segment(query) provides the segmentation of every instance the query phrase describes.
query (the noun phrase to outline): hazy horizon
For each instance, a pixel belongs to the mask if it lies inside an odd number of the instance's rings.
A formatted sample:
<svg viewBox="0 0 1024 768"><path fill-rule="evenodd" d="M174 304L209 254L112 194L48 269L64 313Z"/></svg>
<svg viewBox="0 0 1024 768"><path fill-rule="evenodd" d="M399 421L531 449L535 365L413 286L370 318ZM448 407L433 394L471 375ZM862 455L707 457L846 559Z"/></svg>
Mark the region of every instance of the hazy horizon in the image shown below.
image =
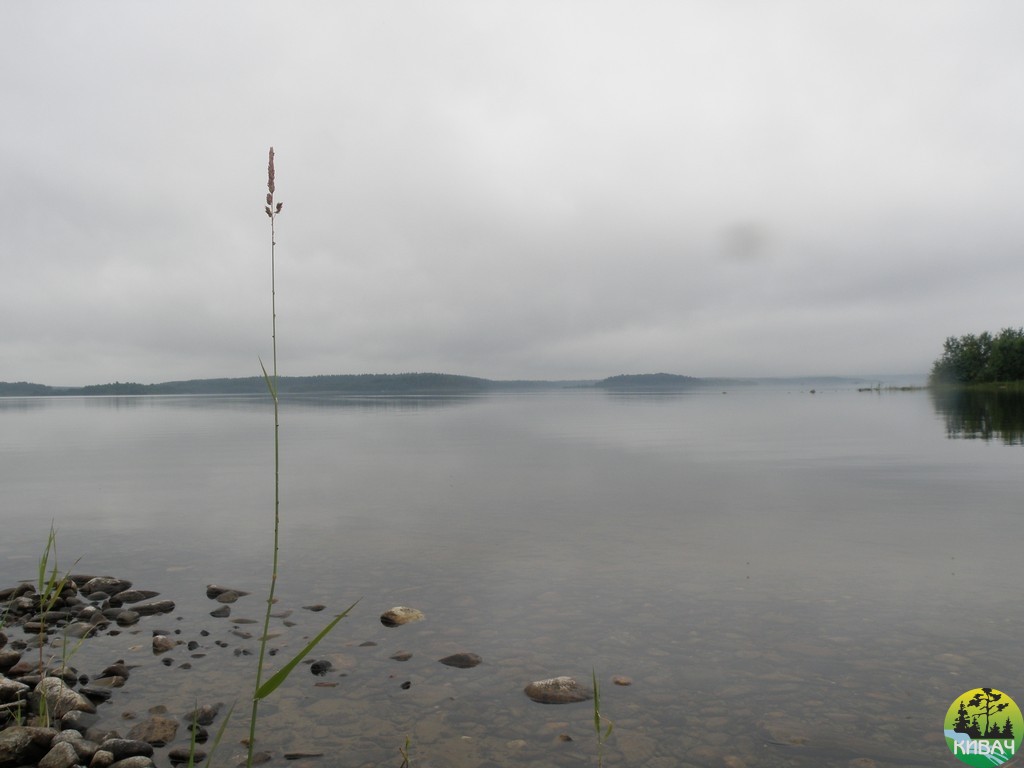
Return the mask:
<svg viewBox="0 0 1024 768"><path fill-rule="evenodd" d="M884 385L912 381L926 381L928 372L849 373L845 374L798 374L770 376L721 376L713 375L694 377L690 374L663 370L620 372L594 377L558 378L537 378L518 376L495 378L453 371L425 371L396 371L390 372L368 371L353 373L331 373L295 374L279 371L281 378L297 378L317 376L429 375L434 374L461 376L501 383L520 381L561 383L579 381L594 382L622 375L635 376L662 374L711 380L721 379L738 380L821 380L836 379L880 382ZM145 381L135 378L101 380L78 383L34 381L23 379L10 379L0 380L0 384L22 383L47 386L57 389L75 389L83 387L118 383L127 384L155 385L187 381L263 378L261 373L239 376L193 376L186 378L172 378L155 381Z"/></svg>

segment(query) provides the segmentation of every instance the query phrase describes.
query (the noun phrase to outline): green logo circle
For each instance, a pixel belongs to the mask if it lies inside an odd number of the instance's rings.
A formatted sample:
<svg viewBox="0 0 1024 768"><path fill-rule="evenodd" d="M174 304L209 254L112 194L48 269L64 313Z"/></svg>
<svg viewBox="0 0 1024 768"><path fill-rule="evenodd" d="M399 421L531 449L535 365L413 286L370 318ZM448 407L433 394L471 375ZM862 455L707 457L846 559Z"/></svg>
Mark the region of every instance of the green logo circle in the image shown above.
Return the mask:
<svg viewBox="0 0 1024 768"><path fill-rule="evenodd" d="M1024 718L1019 707L1007 694L992 688L976 688L965 692L953 702L946 713L944 729L947 744L955 757L967 765L989 767L1004 764L1017 754L1024 739Z"/></svg>

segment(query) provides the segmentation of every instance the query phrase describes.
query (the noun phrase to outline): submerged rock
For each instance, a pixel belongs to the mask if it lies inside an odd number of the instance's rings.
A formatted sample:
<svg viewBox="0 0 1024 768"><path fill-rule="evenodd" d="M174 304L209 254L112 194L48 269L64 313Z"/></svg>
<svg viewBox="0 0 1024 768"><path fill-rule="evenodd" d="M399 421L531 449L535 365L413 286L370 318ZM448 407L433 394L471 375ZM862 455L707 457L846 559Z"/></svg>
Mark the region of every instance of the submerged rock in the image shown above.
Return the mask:
<svg viewBox="0 0 1024 768"><path fill-rule="evenodd" d="M177 733L178 723L173 719L160 715L153 715L148 719L139 723L132 727L128 734L128 739L144 742L155 747L161 747L172 741Z"/></svg>
<svg viewBox="0 0 1024 768"><path fill-rule="evenodd" d="M174 649L176 646L176 641L165 635L159 634L152 637L152 649L154 654L159 654Z"/></svg>
<svg viewBox="0 0 1024 768"><path fill-rule="evenodd" d="M202 763L206 758L207 754L204 750L196 749L193 751L190 747L182 746L172 748L168 752L168 759L174 765L184 764L192 761L197 765Z"/></svg>
<svg viewBox="0 0 1024 768"><path fill-rule="evenodd" d="M389 627L394 627L421 620L425 618L424 614L417 609L403 606L395 606L381 615L380 620L383 625Z"/></svg>
<svg viewBox="0 0 1024 768"><path fill-rule="evenodd" d="M232 602L240 597L246 596L251 593L245 591L221 586L214 584L207 585L206 594L209 599L218 600L222 595L229 594L229 598L225 600L221 600L221 602Z"/></svg>
<svg viewBox="0 0 1024 768"><path fill-rule="evenodd" d="M159 593L151 590L145 590L129 589L117 593L111 596L110 601L112 605L118 606L125 603L136 603L159 596Z"/></svg>
<svg viewBox="0 0 1024 768"><path fill-rule="evenodd" d="M313 675L322 676L326 674L333 666L332 662L328 660L317 660L312 663L310 668Z"/></svg>
<svg viewBox="0 0 1024 768"><path fill-rule="evenodd" d="M193 711L189 717L190 721L194 720L195 723L201 726L209 725L213 723L222 705L220 702L213 704L203 704Z"/></svg>
<svg viewBox="0 0 1024 768"><path fill-rule="evenodd" d="M458 668L472 668L478 665L482 662L482 658L475 653L461 652L440 659L439 662L447 666Z"/></svg>
<svg viewBox="0 0 1024 768"><path fill-rule="evenodd" d="M560 704L580 702L593 698L593 692L589 687L580 685L574 678L567 676L560 676L553 678L531 682L524 690L527 696L535 702L547 704Z"/></svg>

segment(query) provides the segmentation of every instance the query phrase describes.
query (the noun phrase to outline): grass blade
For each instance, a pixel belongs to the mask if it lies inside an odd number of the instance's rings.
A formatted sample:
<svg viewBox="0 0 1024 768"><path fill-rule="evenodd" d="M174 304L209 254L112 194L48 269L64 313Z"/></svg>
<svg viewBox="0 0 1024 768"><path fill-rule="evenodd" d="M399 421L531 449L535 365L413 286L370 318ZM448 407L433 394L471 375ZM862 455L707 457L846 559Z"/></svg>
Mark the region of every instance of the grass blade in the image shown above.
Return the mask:
<svg viewBox="0 0 1024 768"><path fill-rule="evenodd" d="M213 765L213 758L221 741L233 713L235 705L234 702L227 712L223 720L216 733L209 752L205 761L207 765Z"/></svg>
<svg viewBox="0 0 1024 768"><path fill-rule="evenodd" d="M266 368L261 358L259 360L265 382L267 384L270 395L276 402L277 398L277 392L271 377Z"/></svg>
<svg viewBox="0 0 1024 768"><path fill-rule="evenodd" d="M329 633L339 621L345 617L358 604L359 599L343 612L339 614L312 640L294 657L258 688L254 695L257 700L261 700L266 697L280 686L296 666Z"/></svg>

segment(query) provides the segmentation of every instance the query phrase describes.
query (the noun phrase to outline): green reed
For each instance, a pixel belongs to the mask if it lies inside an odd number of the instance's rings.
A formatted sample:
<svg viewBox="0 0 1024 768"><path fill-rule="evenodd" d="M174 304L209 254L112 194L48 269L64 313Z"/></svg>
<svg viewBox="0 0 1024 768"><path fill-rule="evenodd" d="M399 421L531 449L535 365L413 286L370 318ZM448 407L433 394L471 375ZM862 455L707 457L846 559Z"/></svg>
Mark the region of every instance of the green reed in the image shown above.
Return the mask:
<svg viewBox="0 0 1024 768"><path fill-rule="evenodd" d="M613 730L614 724L610 719L601 714L600 701L600 689L596 674L596 670L592 668L593 706L594 726L597 744L598 766L602 768L603 764L603 755L604 747ZM607 728L603 728L603 722L607 722Z"/></svg>
<svg viewBox="0 0 1024 768"><path fill-rule="evenodd" d="M399 747L399 752L402 758L402 762L398 768L412 768L409 753L411 745L411 739L407 734L405 737L404 747Z"/></svg>
<svg viewBox="0 0 1024 768"><path fill-rule="evenodd" d="M37 562L36 596L38 601L39 623L38 650L38 673L40 680L45 679L47 663L44 659L44 649L47 644L46 635L47 623L46 614L55 608L69 582L70 572L61 575L58 568L57 545L57 532L52 520L44 548ZM66 631L61 647L62 668L58 677L63 681L63 673L69 659L79 647L83 639L68 653ZM39 701L39 719L44 726L49 726L49 715L46 697L40 694Z"/></svg>

